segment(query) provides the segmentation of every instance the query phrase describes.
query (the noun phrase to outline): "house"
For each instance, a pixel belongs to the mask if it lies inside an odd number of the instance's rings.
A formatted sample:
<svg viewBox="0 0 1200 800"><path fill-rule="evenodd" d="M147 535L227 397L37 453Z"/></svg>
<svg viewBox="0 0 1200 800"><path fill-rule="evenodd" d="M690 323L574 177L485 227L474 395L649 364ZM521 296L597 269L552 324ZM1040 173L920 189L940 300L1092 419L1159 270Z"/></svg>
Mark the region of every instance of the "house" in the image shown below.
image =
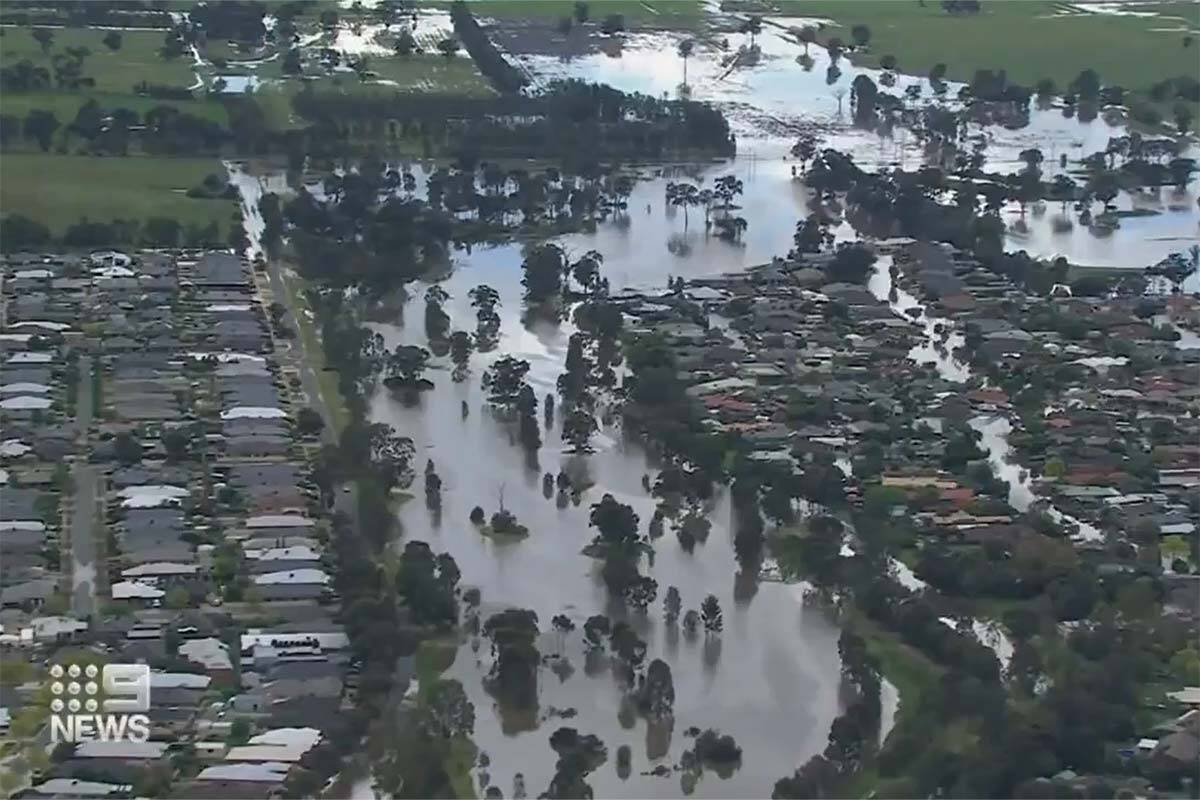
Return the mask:
<svg viewBox="0 0 1200 800"><path fill-rule="evenodd" d="M280 762L264 762L260 763L238 763L214 765L201 770L192 781L179 787L171 796L179 798L241 798L253 800L279 794L291 765Z"/></svg>
<svg viewBox="0 0 1200 800"><path fill-rule="evenodd" d="M236 677L228 650L228 646L215 637L207 637L196 639L190 639L181 643L178 648L178 656L202 666L209 677L219 686L231 686L236 684Z"/></svg>
<svg viewBox="0 0 1200 800"><path fill-rule="evenodd" d="M276 728L250 738L245 746L231 747L226 756L226 761L298 763L303 756L320 742L322 735L320 730L313 728Z"/></svg>
<svg viewBox="0 0 1200 800"><path fill-rule="evenodd" d="M329 591L328 587L331 582L329 575L322 570L313 568L304 568L295 570L268 572L254 576L253 583L255 588L265 600L318 599L322 597Z"/></svg>

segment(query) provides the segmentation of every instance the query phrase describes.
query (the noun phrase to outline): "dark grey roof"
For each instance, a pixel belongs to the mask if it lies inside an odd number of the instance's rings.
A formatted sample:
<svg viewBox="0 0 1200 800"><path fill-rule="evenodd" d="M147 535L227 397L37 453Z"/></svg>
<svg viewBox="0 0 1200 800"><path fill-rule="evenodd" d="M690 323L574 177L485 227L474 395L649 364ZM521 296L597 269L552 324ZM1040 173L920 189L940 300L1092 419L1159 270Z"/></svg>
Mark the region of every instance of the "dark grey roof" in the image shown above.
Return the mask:
<svg viewBox="0 0 1200 800"><path fill-rule="evenodd" d="M243 284L248 283L249 276L240 258L232 254L219 252L208 252L194 265L194 282L198 285L220 285Z"/></svg>

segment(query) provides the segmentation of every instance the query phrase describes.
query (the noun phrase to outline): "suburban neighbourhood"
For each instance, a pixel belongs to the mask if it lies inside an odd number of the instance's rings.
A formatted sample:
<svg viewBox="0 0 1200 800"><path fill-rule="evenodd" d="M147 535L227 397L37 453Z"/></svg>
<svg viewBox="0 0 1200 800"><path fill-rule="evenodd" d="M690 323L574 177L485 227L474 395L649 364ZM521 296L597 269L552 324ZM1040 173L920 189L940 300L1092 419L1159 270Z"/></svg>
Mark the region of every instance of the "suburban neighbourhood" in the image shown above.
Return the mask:
<svg viewBox="0 0 1200 800"><path fill-rule="evenodd" d="M0 594L4 667L29 679L4 685L2 717L6 736L35 735L28 748L38 779L21 792L27 796L132 796L166 789L181 797L264 797L281 792L290 772L334 729L353 692L353 668L326 552L331 515L309 475L319 430L304 429L298 418L304 402L295 368L285 368L276 352L293 346L269 321L270 290L244 259L217 250L66 255L15 253L4 259L2 403L4 431L0 496L3 566ZM51 762L40 749L47 719L44 663L65 662L82 651L99 660L152 665L151 741L97 742L53 751Z"/></svg>

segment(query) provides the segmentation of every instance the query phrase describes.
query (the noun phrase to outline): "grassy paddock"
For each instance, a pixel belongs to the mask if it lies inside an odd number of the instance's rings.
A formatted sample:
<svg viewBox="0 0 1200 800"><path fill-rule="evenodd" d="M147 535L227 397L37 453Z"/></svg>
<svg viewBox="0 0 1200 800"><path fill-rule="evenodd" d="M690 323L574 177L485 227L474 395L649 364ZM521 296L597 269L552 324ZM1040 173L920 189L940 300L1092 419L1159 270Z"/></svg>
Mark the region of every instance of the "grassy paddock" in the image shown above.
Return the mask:
<svg viewBox="0 0 1200 800"><path fill-rule="evenodd" d="M1047 0L985 2L981 13L974 15L949 15L936 0L928 0L923 6L913 0L779 0L774 4L787 15L826 18L838 25L822 34L851 41L850 28L865 23L872 33L868 52L853 56L855 60L876 67L881 56L892 53L897 58L900 71L923 75L937 62L945 63L950 79L969 80L977 69L1006 69L1012 80L1029 86L1048 76L1061 88L1085 68L1095 69L1106 83L1116 83L1128 89L1143 89L1169 76L1196 75L1200 57L1200 43L1184 49L1182 32L1152 30L1184 24L1178 20L1067 12L1065 5ZM1159 3L1154 8L1168 17L1185 17L1193 29L1200 28L1200 6L1189 2Z"/></svg>
<svg viewBox="0 0 1200 800"><path fill-rule="evenodd" d="M83 93L61 92L5 93L0 108L3 114L24 118L30 111L36 109L53 111L62 125L68 125L73 121L80 107L93 98L106 111L125 108L142 115L154 108L164 106L175 108L184 113L210 120L224 126L228 127L228 115L224 106L216 100L199 100L191 101L163 100L137 95L88 91Z"/></svg>
<svg viewBox="0 0 1200 800"><path fill-rule="evenodd" d="M54 37L48 52L44 54L30 27L6 27L0 37L0 60L6 67L26 58L36 65L44 67L53 75L52 59L57 54L65 54L66 47L86 47L91 53L83 60L82 75L96 79L95 90L103 92L129 93L140 82L188 88L195 82L191 56L186 54L170 61L163 60L158 52L164 43L165 31L121 31L122 47L114 52L102 40L109 31L69 28L53 30Z"/></svg>
<svg viewBox="0 0 1200 800"><path fill-rule="evenodd" d="M64 155L6 153L0 159L0 213L19 213L45 224L56 235L85 216L92 221L108 222L114 219L134 219L143 222L149 217L162 216L177 218L183 225L217 223L223 236L229 231L235 206L233 201L188 198L185 191L200 184L208 173L221 173L220 163L212 159L129 157L102 158Z"/></svg>

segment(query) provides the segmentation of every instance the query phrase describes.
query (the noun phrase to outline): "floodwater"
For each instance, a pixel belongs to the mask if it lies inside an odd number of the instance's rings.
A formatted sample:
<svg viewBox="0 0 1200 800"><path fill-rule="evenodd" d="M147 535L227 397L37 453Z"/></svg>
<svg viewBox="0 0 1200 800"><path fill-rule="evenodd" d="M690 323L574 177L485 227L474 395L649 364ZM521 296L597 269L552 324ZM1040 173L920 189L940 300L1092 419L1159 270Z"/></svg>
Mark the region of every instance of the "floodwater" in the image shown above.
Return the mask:
<svg viewBox="0 0 1200 800"><path fill-rule="evenodd" d="M890 270L891 258L886 255L877 260L868 287L879 300L887 302L898 316L913 319L923 328L925 341L915 346L908 356L916 363L933 363L942 379L956 383L966 383L972 379L971 367L953 354L964 342L962 333L950 319L932 316L913 295L894 283ZM986 450L996 475L1009 485L1008 502L1019 511L1026 511L1038 502L1028 472L1012 460L1012 449L1007 437L1011 430L1011 422L1007 417L996 415L978 415L968 422L980 434L982 447ZM1045 512L1056 521L1076 526L1078 538L1090 542L1103 541L1103 533L1093 526L1065 514L1050 504L1043 502ZM936 328L940 325L951 330L942 348L935 348Z"/></svg>
<svg viewBox="0 0 1200 800"><path fill-rule="evenodd" d="M837 713L840 678L836 625L822 606L806 604L799 587L765 581L741 572L734 557L728 501L721 495L708 516L713 526L706 541L687 554L670 530L656 542L654 564L642 566L659 584L659 599L644 618L631 618L648 645L647 659L662 658L671 665L676 691L674 732L620 711L623 691L609 670L592 675L585 667L581 633L543 635L541 652L565 654L575 670L568 676L541 669L538 720L534 730L512 730L531 723L504 719L482 687L489 665L487 642L476 652L467 640L448 675L462 681L476 707L475 742L491 759L490 780L511 797L513 775L522 772L530 795L544 791L554 771L548 736L562 724L601 737L611 759L588 778L598 797L655 797L680 795L679 773L658 777L640 774L661 764L671 766L691 744L684 729L713 727L733 736L743 749L743 766L726 780L708 771L694 790L698 797L768 796L775 781L824 748L830 723ZM502 295L500 341L494 353L473 355L469 380L454 384L446 358L435 359L434 387L415 408L404 407L382 391L373 401L372 418L390 423L417 443L417 472L432 458L444 485L440 525L418 498L400 509L405 539L422 539L456 557L465 584L481 587L485 614L508 606L536 610L545 632L553 615L565 612L579 627L593 613L617 614L598 575L598 563L580 552L595 532L588 527L588 506L607 492L635 508L645 529L655 506L640 480L657 472L637 442L627 440L614 419L594 439L597 452L585 458L563 454L558 425L544 431L538 471L529 471L508 427L488 413L480 378L488 362L508 353L531 363L528 379L540 398L551 391L562 367L572 326L521 323L520 247L508 244L457 254L453 271L440 285L452 296L446 307L454 329L475 330L475 317L466 294L476 284L491 284ZM612 289L665 286L668 277L709 275L738 270L788 248L793 220L805 210L798 191L782 203L775 194L758 190L753 162L738 162L749 197L741 214L764 223L749 230L741 247L703 237L703 212L691 212L686 238L692 255L682 259L668 251L668 239L684 234L683 214L668 214L661 199L666 178L644 181L633 193L627 222L603 224L597 234L566 236L558 241L570 251L600 250ZM685 609L698 608L705 594L716 594L726 615L721 636L691 640L663 624L661 598L671 584L679 588ZM475 504L492 513L502 503L531 531L527 540L501 543L481 536L467 519ZM584 469L594 484L579 506L560 507L542 494L541 473ZM401 342L424 344L422 284L417 284L400 323L376 326L391 347ZM633 773L623 780L615 771L615 750L624 743L633 748ZM789 207L788 214L769 213L767 206ZM565 719L555 716L568 708L578 715ZM464 420L459 409L465 400L471 412Z"/></svg>
<svg viewBox="0 0 1200 800"><path fill-rule="evenodd" d="M748 35L730 33L725 52L700 42L688 62L688 79L692 98L712 102L724 110L739 141L739 154L768 161L784 160L797 133L807 129L818 135L821 145L847 152L863 169L899 168L916 169L924 162L921 142L901 128L886 136L854 127L851 117L850 89L855 77L864 73L880 85L882 71L853 66L846 57L839 60L840 76L829 82L830 54L814 44L807 49L814 65L808 70L795 60L805 49L794 41L789 31L814 21L774 16L756 39L761 54L755 63L731 69L721 63L749 41ZM1053 204L1046 212L1020 215L1016 203L1006 210L1007 248L1046 258L1061 256L1083 266L1143 268L1191 245L1200 235L1200 215L1195 181L1183 191L1170 187L1120 195L1115 204L1120 211L1137 209L1154 215L1123 219L1118 233L1097 232L1078 223L1077 214ZM675 48L688 34L680 32L630 33L612 54L594 53L568 59L539 55L514 55L537 79L578 78L657 96L677 96L683 81L683 63ZM1104 149L1111 138L1129 135L1122 113L1105 113L1087 122L1064 114L1060 107L1043 108L1032 103L1028 125L1018 129L969 124L969 138L982 137L987 143L985 169L1009 174L1025 167L1018 154L1029 148L1040 148L1045 155L1043 170L1048 179L1060 171L1059 158L1066 155L1072 169L1081 158ZM899 95L911 86L920 87L922 103L936 100L927 78L897 74L894 86L880 89ZM945 97L952 108L962 84L950 82ZM1200 157L1200 149L1192 141L1185 154ZM1061 218L1071 219L1069 231Z"/></svg>
<svg viewBox="0 0 1200 800"><path fill-rule="evenodd" d="M435 357L428 377L436 384L415 407L406 407L382 391L372 400L372 418L391 424L416 444L414 497L398 511L406 540L420 539L456 557L466 585L482 591L484 615L506 607L529 607L540 615L542 654L562 656L572 669L547 664L540 670L538 712L530 719L502 715L483 686L490 664L489 643L464 639L448 675L461 681L476 708L475 743L491 759L486 776L509 797L518 772L531 796L545 790L554 770L548 736L563 724L602 738L610 759L587 778L598 797L661 797L681 794L679 774L643 775L656 766L672 766L691 745L685 729L713 727L733 736L744 750L741 768L725 779L708 770L694 790L697 797L767 797L774 783L823 748L839 703L838 628L827 610L806 599L803 589L742 573L733 555L729 505L722 494L709 510L711 533L691 554L684 551L669 526L643 569L659 583L659 601L631 621L648 644L647 661L661 657L671 665L676 691L674 726L669 731L621 708L625 692L611 672L585 658L579 629L590 614L624 614L610 602L594 561L580 552L592 536L587 509L606 492L633 506L645 527L655 506L640 482L657 471L638 442L623 436L617 413L602 421L592 456L565 455L556 423L543 431L537 471L529 470L512 430L489 413L480 379L487 365L504 354L526 359L538 398L552 392L565 358L571 324L522 323L520 246L504 245L457 252L439 283L448 293L452 330L475 330L468 291L485 282L501 294L499 345L492 353L473 355L468 379L455 383L447 357ZM739 271L788 252L795 223L808 213L804 186L793 180L786 154L795 131L814 125L827 145L851 152L862 165L921 164L918 144L901 131L887 139L850 127L848 87L857 71L844 59L839 80L826 84L827 55L814 45L811 73L794 61L802 49L769 25L758 38L764 54L758 65L724 74L716 59L699 48L688 68L695 98L716 101L728 110L739 139L739 157L727 164L655 168L638 181L625 213L600 224L596 232L556 238L570 255L598 249L611 288L662 289L670 277L694 278ZM1089 265L1143 267L1184 246L1196 230L1195 196L1165 190L1156 198L1121 198L1120 203L1159 203L1161 215L1123 220L1120 230L1103 239L1080 227L1056 234L1057 207L1027 214L1008 246ZM652 94L674 93L683 73L669 34L630 38L619 59L597 54L565 62L528 55L521 61L539 77L582 77ZM1085 124L1049 110L1032 112L1032 125L1021 131L987 129L989 169L1015 167L1031 136L1046 152L1080 158L1125 131L1100 119ZM703 210L670 208L663 199L667 180L706 183L731 172L745 182L737 213L750 223L741 243L731 244L706 235ZM919 323L926 337L909 355L957 384L970 380L970 369L952 356L962 337L955 331L936 348L938 324L908 292L898 291L891 307ZM716 594L726 617L723 634L689 640L662 621L661 598L672 584L680 590L685 610L698 607L705 594ZM982 416L974 421L998 473L1011 485L1010 502L1023 510L1035 501L1028 479L1010 459L1007 418ZM482 537L467 519L476 504L490 514L502 504L531 530L527 539L505 543ZM390 345L424 343L422 284L411 285L404 313L393 323L375 325ZM585 471L592 483L579 506L560 507L542 494L541 475ZM259 179L230 164L232 177L251 209L263 187L286 191L280 174ZM443 482L441 517L425 509L420 473L431 458ZM972 620L972 629L1004 659L1012 645L987 621ZM884 302L893 286L883 257L869 287ZM618 776L614 752L623 744L633 749L632 773ZM550 618L563 612L578 628L564 637L550 631ZM884 734L895 717L896 691L888 684L884 699ZM246 216L254 253L261 221L252 209ZM898 561L893 570L909 586L924 584ZM367 795L369 780L355 786L355 796ZM920 79L899 76L897 90ZM1091 539L1096 530L1082 525L1080 535ZM423 184L420 165L409 166ZM743 37L730 34L733 50Z"/></svg>

